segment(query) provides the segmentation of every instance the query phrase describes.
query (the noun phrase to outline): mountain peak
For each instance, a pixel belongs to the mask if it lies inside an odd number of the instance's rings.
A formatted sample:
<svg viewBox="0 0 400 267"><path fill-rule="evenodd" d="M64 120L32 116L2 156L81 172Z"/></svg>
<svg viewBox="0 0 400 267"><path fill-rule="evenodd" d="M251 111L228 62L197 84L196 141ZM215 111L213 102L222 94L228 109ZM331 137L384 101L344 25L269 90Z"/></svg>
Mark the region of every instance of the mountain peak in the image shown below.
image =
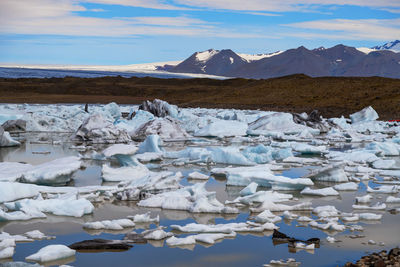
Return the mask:
<svg viewBox="0 0 400 267"><path fill-rule="evenodd" d="M391 50L395 52L400 52L400 40L395 40L390 42L383 44L385 45L372 47L372 49L379 50Z"/></svg>

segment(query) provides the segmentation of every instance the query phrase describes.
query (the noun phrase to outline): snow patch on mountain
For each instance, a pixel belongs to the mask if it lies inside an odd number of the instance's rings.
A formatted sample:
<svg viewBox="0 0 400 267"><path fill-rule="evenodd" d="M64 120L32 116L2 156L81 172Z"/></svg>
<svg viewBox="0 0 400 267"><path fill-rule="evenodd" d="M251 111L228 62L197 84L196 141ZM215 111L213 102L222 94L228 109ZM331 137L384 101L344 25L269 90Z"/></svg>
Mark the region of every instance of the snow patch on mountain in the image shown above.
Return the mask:
<svg viewBox="0 0 400 267"><path fill-rule="evenodd" d="M285 51L278 51L276 52L264 54L252 54L236 53L245 60L249 62L254 61L261 60L259 59L267 58L278 55L284 52Z"/></svg>
<svg viewBox="0 0 400 267"><path fill-rule="evenodd" d="M197 61L203 62L207 61L220 52L219 50L210 49L202 52L198 52L196 53L196 57Z"/></svg>
<svg viewBox="0 0 400 267"><path fill-rule="evenodd" d="M390 50L394 52L400 52L400 40L396 40L387 43L381 46L377 46L371 48L373 49L380 50Z"/></svg>

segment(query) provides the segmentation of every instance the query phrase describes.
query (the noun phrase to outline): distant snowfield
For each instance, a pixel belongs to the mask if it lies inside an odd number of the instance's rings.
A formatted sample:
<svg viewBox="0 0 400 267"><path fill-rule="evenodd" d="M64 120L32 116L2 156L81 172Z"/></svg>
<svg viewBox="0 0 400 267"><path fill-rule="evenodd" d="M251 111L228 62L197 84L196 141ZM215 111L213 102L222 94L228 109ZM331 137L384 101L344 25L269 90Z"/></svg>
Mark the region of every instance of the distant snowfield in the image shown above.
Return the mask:
<svg viewBox="0 0 400 267"><path fill-rule="evenodd" d="M60 78L68 76L87 78L92 78L108 76L139 77L145 77L147 76L159 78L200 78L223 79L227 79L227 77L203 74L183 73L175 73L159 70L156 68L168 65L177 65L182 61L170 61L168 62L162 62L126 65L54 65L32 64L16 64L0 63L0 77L5 78L48 78L53 77Z"/></svg>

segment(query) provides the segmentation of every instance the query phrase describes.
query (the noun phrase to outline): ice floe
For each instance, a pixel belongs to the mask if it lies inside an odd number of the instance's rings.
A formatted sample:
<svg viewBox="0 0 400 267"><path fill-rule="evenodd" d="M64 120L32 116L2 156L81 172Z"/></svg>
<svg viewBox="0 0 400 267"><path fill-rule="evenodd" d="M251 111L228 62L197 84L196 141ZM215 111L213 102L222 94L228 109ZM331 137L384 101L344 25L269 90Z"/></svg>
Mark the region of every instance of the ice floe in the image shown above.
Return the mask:
<svg viewBox="0 0 400 267"><path fill-rule="evenodd" d="M71 257L75 255L75 250L71 249L68 247L64 245L49 245L47 246L42 248L36 253L29 256L25 258L27 261L35 261L40 263L44 262L48 262L62 259Z"/></svg>

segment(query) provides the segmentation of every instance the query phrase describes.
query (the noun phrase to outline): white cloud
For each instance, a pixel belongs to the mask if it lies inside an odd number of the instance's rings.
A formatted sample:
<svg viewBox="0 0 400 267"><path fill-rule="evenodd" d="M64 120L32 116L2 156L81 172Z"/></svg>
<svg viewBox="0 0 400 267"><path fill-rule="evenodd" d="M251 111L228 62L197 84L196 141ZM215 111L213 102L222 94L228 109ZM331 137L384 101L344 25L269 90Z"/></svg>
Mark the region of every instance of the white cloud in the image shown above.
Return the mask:
<svg viewBox="0 0 400 267"><path fill-rule="evenodd" d="M239 38L260 37L256 34L235 32L231 30L217 27L216 24L197 19L184 16L176 17L140 17L118 18L100 18L79 16L79 11L86 11L86 9L73 0L34 0L0 0L0 33L7 34L30 34L82 36L95 36L118 37L141 35L164 35L218 37Z"/></svg>
<svg viewBox="0 0 400 267"><path fill-rule="evenodd" d="M181 4L192 7L200 7L204 8L228 10L245 11L263 11L276 12L299 11L311 11L315 10L316 6L345 5L377 8L380 7L400 7L400 0L245 0L247 1L241 0L175 0L175 2Z"/></svg>
<svg viewBox="0 0 400 267"><path fill-rule="evenodd" d="M287 35L306 38L340 39L355 40L387 40L400 39L400 19L382 19L384 20L372 19L354 20L346 19L335 19L331 20L322 20L303 22L284 25L303 30L307 30L304 32L288 33Z"/></svg>
<svg viewBox="0 0 400 267"><path fill-rule="evenodd" d="M79 2L93 3L97 4L114 5L137 7L156 9L165 10L186 10L189 8L178 7L178 6L162 3L165 1L151 0L79 0Z"/></svg>

